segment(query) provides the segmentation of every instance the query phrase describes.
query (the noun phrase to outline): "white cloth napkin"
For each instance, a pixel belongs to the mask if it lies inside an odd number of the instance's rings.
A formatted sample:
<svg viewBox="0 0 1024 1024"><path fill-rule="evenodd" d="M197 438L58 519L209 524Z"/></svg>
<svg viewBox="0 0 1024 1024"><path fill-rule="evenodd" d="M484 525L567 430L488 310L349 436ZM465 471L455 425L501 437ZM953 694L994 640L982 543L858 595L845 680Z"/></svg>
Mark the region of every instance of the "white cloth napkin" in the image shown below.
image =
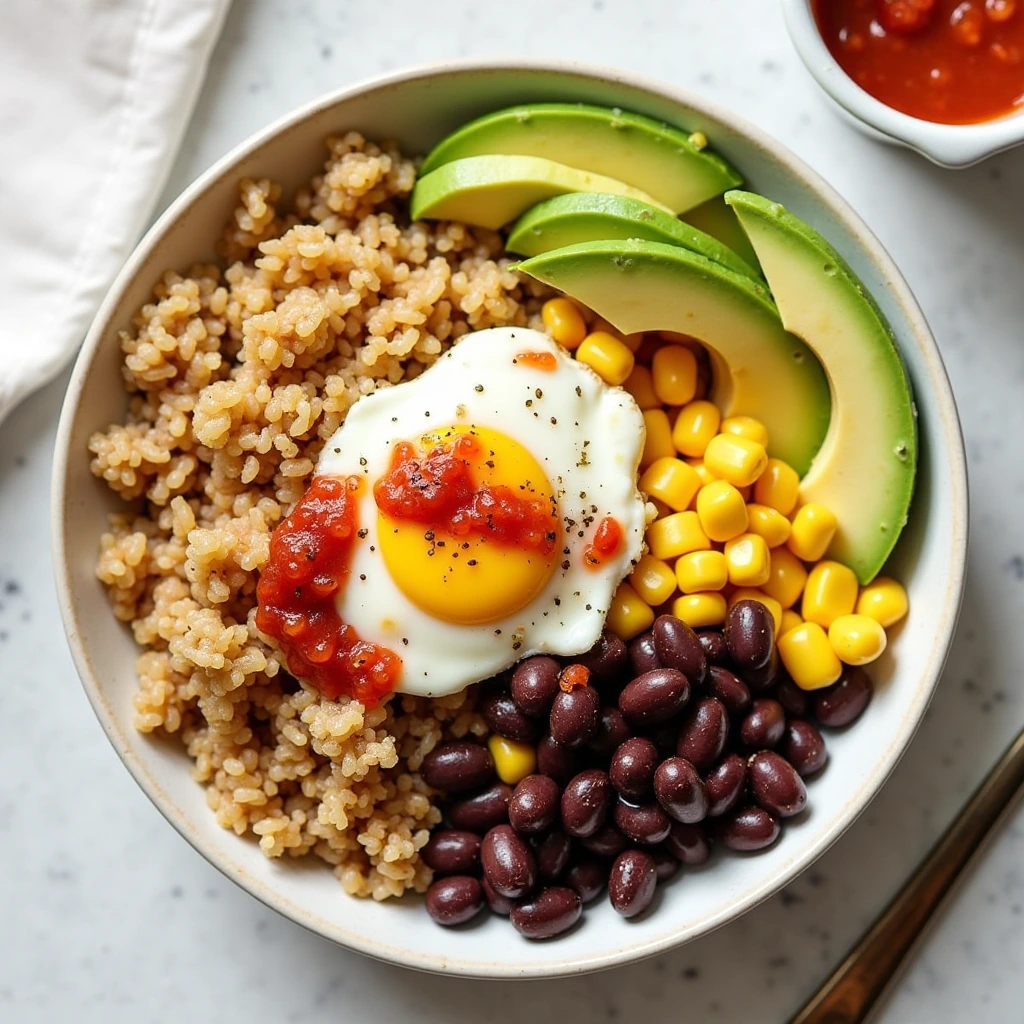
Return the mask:
<svg viewBox="0 0 1024 1024"><path fill-rule="evenodd" d="M0 7L0 420L24 396L54 376L77 349L104 293L146 225L166 178L192 110L230 0L2 0Z"/></svg>

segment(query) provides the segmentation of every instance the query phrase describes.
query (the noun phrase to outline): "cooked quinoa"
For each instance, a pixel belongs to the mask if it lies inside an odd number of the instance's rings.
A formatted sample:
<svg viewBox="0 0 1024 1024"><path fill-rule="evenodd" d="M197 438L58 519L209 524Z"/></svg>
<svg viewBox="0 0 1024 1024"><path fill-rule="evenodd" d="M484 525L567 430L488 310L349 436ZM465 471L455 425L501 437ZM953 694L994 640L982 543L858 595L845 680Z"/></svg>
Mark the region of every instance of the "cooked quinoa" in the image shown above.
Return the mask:
<svg viewBox="0 0 1024 1024"><path fill-rule="evenodd" d="M223 266L196 265L184 275L168 270L120 340L129 405L125 420L91 437L92 468L126 503L102 538L96 575L107 586L115 615L130 625L141 650L134 702L138 729L178 736L220 825L256 839L267 857L316 855L332 865L346 892L381 899L429 886L430 872L417 854L441 815L417 768L439 740L487 732L467 693L432 700L399 695L373 711L345 698L332 702L292 677L254 626L256 580L267 558L270 532L309 484L321 448L360 396L416 376L463 333L488 327L536 323L540 299L508 267L499 234L454 223L408 223L406 204L417 168L392 145L376 146L351 133L329 139L325 169L287 205L277 183L244 179L239 203L221 241Z"/></svg>

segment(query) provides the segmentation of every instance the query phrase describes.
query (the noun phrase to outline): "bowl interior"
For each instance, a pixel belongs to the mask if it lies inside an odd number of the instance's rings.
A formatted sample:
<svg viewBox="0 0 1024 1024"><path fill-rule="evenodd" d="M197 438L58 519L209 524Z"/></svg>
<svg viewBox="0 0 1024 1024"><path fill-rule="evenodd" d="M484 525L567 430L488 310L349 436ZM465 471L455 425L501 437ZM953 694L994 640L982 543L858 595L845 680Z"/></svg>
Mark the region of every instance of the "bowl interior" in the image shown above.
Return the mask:
<svg viewBox="0 0 1024 1024"><path fill-rule="evenodd" d="M110 739L138 781L177 828L218 867L264 901L316 931L362 952L414 967L479 976L551 976L622 963L693 938L729 920L775 891L814 859L847 827L873 796L913 734L938 677L955 621L962 582L966 527L966 494L962 445L949 387L926 326L894 266L842 201L787 152L748 126L692 97L677 97L634 79L569 67L453 66L409 72L329 97L241 147L200 179L151 230L119 278L99 314L78 362L65 406L57 448L54 488L58 581L65 622L80 674ZM160 271L212 257L213 242L235 203L237 179L245 175L270 176L292 190L320 168L325 135L354 127L375 138L394 137L410 152L423 152L442 135L477 114L509 104L539 99L589 101L633 109L707 134L713 145L746 173L750 186L787 205L830 237L875 294L896 330L917 394L923 462L911 519L895 556L895 571L907 582L913 611L876 671L877 698L858 726L830 738L831 763L810 787L810 806L773 849L755 856L727 855L662 887L654 912L627 923L601 901L585 914L582 925L555 943L531 943L493 917L456 931L440 929L429 920L416 898L379 904L348 897L321 862L267 861L255 845L217 827L179 745L141 736L131 726L137 650L127 629L115 621L93 570L99 535L118 500L89 473L88 436L122 415L126 402L121 383L117 334L146 299Z"/></svg>

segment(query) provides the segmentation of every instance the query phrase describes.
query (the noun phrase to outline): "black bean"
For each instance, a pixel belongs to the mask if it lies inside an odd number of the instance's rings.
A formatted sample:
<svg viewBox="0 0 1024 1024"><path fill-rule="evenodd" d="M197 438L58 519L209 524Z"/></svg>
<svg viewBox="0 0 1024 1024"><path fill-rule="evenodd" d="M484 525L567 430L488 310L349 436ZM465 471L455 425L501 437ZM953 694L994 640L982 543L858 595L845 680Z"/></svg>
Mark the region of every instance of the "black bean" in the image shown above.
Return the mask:
<svg viewBox="0 0 1024 1024"><path fill-rule="evenodd" d="M585 857L570 866L565 877L566 882L579 896L583 903L589 902L598 896L604 889L607 883L609 870L607 863L602 861L595 857Z"/></svg>
<svg viewBox="0 0 1024 1024"><path fill-rule="evenodd" d="M752 692L757 693L762 693L770 689L775 683L779 677L781 669L781 662L776 648L773 646L769 659L765 665L753 669L749 668L742 671L743 678Z"/></svg>
<svg viewBox="0 0 1024 1024"><path fill-rule="evenodd" d="M455 875L433 881L426 894L426 908L430 916L438 923L445 926L454 926L470 921L483 907L484 899L479 879L465 875Z"/></svg>
<svg viewBox="0 0 1024 1024"><path fill-rule="evenodd" d="M845 726L856 720L863 712L870 701L872 694L872 688L869 676L861 667L844 667L843 674L838 682L831 686L817 691L813 695L813 705L814 715L823 726L834 728Z"/></svg>
<svg viewBox="0 0 1024 1024"><path fill-rule="evenodd" d="M689 710L683 722L679 735L676 752L700 771L704 770L717 760L723 750L728 737L729 723L725 706L716 697L705 697Z"/></svg>
<svg viewBox="0 0 1024 1024"><path fill-rule="evenodd" d="M703 828L697 825L686 825L675 821L672 826L669 834L665 841L666 848L683 864L691 866L697 866L706 862L710 855L710 844Z"/></svg>
<svg viewBox="0 0 1024 1024"><path fill-rule="evenodd" d="M696 769L689 761L677 756L666 759L657 768L654 778L654 789L657 800L669 815L677 821L689 824L696 823L704 819L708 809L708 800L700 777Z"/></svg>
<svg viewBox="0 0 1024 1024"><path fill-rule="evenodd" d="M481 787L490 782L494 775L493 761L487 748L475 742L459 740L440 745L426 755L421 766L421 774L425 782L433 788L452 793Z"/></svg>
<svg viewBox="0 0 1024 1024"><path fill-rule="evenodd" d="M590 651L576 657L575 660L590 670L593 679L599 686L619 679L626 669L628 661L628 655L625 643L618 637L613 634L604 632Z"/></svg>
<svg viewBox="0 0 1024 1024"><path fill-rule="evenodd" d="M605 705L600 709L598 727L594 735L587 744L587 749L603 757L608 757L626 740L630 737L631 731L624 718L618 708L612 705Z"/></svg>
<svg viewBox="0 0 1024 1024"><path fill-rule="evenodd" d="M629 661L634 677L642 674L662 667L656 652L654 635L651 629L634 638L630 643L628 649Z"/></svg>
<svg viewBox="0 0 1024 1024"><path fill-rule="evenodd" d="M561 667L554 658L540 655L526 659L518 664L512 675L510 685L512 698L523 714L536 717L542 717L548 714L555 696L560 692L558 682Z"/></svg>
<svg viewBox="0 0 1024 1024"><path fill-rule="evenodd" d="M699 687L703 684L707 669L707 659L697 634L682 620L672 615L661 615L655 621L653 628L656 655L663 666L676 669L684 674L693 686Z"/></svg>
<svg viewBox="0 0 1024 1024"><path fill-rule="evenodd" d="M621 744L615 751L611 759L608 771L610 781L620 795L632 801L641 801L650 794L656 768L660 759L656 745L649 738L639 737L632 737Z"/></svg>
<svg viewBox="0 0 1024 1024"><path fill-rule="evenodd" d="M550 735L542 738L537 745L537 767L539 773L549 776L557 783L564 786L581 768L579 751L572 750L557 743Z"/></svg>
<svg viewBox="0 0 1024 1024"><path fill-rule="evenodd" d="M533 843L536 860L539 880L543 883L549 883L558 879L563 873L568 863L572 848L572 841L565 833L558 829L553 829Z"/></svg>
<svg viewBox="0 0 1024 1024"><path fill-rule="evenodd" d="M786 675L778 681L772 693L772 697L780 703L789 717L806 718L810 712L810 700L807 692L800 688Z"/></svg>
<svg viewBox="0 0 1024 1024"><path fill-rule="evenodd" d="M453 827L470 831L482 835L495 826L508 822L508 808L513 788L504 783L498 782L477 794L452 802L448 808L448 819Z"/></svg>
<svg viewBox="0 0 1024 1024"><path fill-rule="evenodd" d="M720 700L731 716L737 716L744 715L749 709L751 702L751 692L747 685L733 673L727 669L718 665L711 665L708 671L707 682L707 690L709 695Z"/></svg>
<svg viewBox="0 0 1024 1024"><path fill-rule="evenodd" d="M774 646L774 621L769 610L759 601L745 599L738 602L729 610L724 629L724 635L730 656L740 672L758 669L769 663Z"/></svg>
<svg viewBox="0 0 1024 1024"><path fill-rule="evenodd" d="M520 834L535 834L545 831L555 819L559 810L560 791L556 782L548 776L540 774L533 774L524 778L516 785L509 804L508 815L511 826Z"/></svg>
<svg viewBox="0 0 1024 1024"><path fill-rule="evenodd" d="M579 773L568 782L563 791L560 804L562 827L571 836L579 838L593 835L606 821L614 795L608 776L604 771L597 769L588 769Z"/></svg>
<svg viewBox="0 0 1024 1024"><path fill-rule="evenodd" d="M659 884L672 878L680 870L680 861L664 847L656 847L650 851L656 866L656 877Z"/></svg>
<svg viewBox="0 0 1024 1024"><path fill-rule="evenodd" d="M618 856L612 866L608 881L609 897L613 908L624 917L631 918L643 912L649 906L653 899L657 882L657 865L651 854L640 850L628 850Z"/></svg>
<svg viewBox="0 0 1024 1024"><path fill-rule="evenodd" d="M740 740L750 750L774 748L781 739L785 728L785 713L780 703L770 698L758 698L753 703L750 711L740 724Z"/></svg>
<svg viewBox="0 0 1024 1024"><path fill-rule="evenodd" d="M496 892L485 876L481 880L481 887L485 899L491 911L498 915L508 917L515 904L515 901Z"/></svg>
<svg viewBox="0 0 1024 1024"><path fill-rule="evenodd" d="M481 859L484 875L497 893L511 899L518 899L533 889L536 882L536 862L532 851L525 841L508 825L500 825L493 828L484 836L481 849Z"/></svg>
<svg viewBox="0 0 1024 1024"><path fill-rule="evenodd" d="M467 874L479 869L481 840L480 836L474 832L454 829L443 829L434 832L427 843L420 852L422 860L438 875Z"/></svg>
<svg viewBox="0 0 1024 1024"><path fill-rule="evenodd" d="M564 933L579 920L582 909L581 897L573 889L562 886L550 886L525 899L518 902L511 912L510 919L514 927L525 937L533 939L548 939Z"/></svg>
<svg viewBox="0 0 1024 1024"><path fill-rule="evenodd" d="M613 815L615 824L630 840L647 845L653 845L665 839L671 829L671 820L666 812L658 803L634 804L620 799L615 805Z"/></svg>
<svg viewBox="0 0 1024 1024"><path fill-rule="evenodd" d="M781 747L781 753L793 766L800 775L804 777L814 774L823 768L827 760L827 751L824 739L818 729L809 722L798 719L788 720Z"/></svg>
<svg viewBox="0 0 1024 1024"><path fill-rule="evenodd" d="M696 633L709 665L716 665L727 667L731 665L731 661L724 636L719 630L703 630Z"/></svg>
<svg viewBox="0 0 1024 1024"><path fill-rule="evenodd" d="M504 737L521 742L532 742L542 733L543 723L528 716L522 711L509 693L497 691L485 695L478 705L478 709L485 719L492 732Z"/></svg>
<svg viewBox="0 0 1024 1024"><path fill-rule="evenodd" d="M644 727L667 721L681 711L689 699L690 687L687 677L677 670L669 668L650 670L638 676L624 687L618 696L618 705L627 722L636 727Z"/></svg>
<svg viewBox="0 0 1024 1024"><path fill-rule="evenodd" d="M585 837L580 840L580 845L589 852L604 857L613 857L617 855L629 846L629 841L623 833L613 824L606 824L593 835Z"/></svg>
<svg viewBox="0 0 1024 1024"><path fill-rule="evenodd" d="M786 818L800 813L806 805L807 793L805 785L794 767L780 755L772 751L760 751L750 758L748 764L748 777L752 796L761 807L780 818Z"/></svg>
<svg viewBox="0 0 1024 1024"><path fill-rule="evenodd" d="M549 720L550 733L554 740L563 746L573 748L582 746L596 733L599 721L600 697L596 688L589 685L573 686L568 692L560 691L556 696L552 705Z"/></svg>
<svg viewBox="0 0 1024 1024"><path fill-rule="evenodd" d="M708 817L717 817L726 813L736 805L744 791L746 780L746 761L737 754L728 754L708 772L704 779L704 787L708 802Z"/></svg>
<svg viewBox="0 0 1024 1024"><path fill-rule="evenodd" d="M732 850L747 852L759 850L771 845L779 836L781 829L779 821L763 808L756 806L748 806L732 812L720 821L716 830L717 837L723 845Z"/></svg>

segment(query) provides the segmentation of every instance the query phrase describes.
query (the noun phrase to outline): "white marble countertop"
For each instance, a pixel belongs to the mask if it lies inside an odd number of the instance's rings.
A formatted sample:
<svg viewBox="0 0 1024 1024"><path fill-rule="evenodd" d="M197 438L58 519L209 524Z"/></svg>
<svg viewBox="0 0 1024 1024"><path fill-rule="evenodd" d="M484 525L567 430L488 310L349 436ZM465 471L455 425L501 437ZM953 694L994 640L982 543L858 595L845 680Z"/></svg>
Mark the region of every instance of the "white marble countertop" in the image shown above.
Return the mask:
<svg viewBox="0 0 1024 1024"><path fill-rule="evenodd" d="M1019 667L1024 659L1024 457L1024 344L1024 149L958 174L931 167L915 156L866 141L831 115L788 44L777 3L760 0L565 0L519 0L513 5L454 0L377 0L373 3L236 0L168 190L167 199L223 152L272 118L325 90L401 65L457 55L572 57L628 68L706 93L784 140L846 195L897 258L935 328L959 401L972 469L973 533L966 603L952 658L923 728L884 791L852 830L799 881L741 920L699 942L649 961L593 977L554 982L493 984L425 976L366 960L307 933L266 909L216 872L169 827L129 777L92 716L65 648L51 580L47 518L50 458L64 378L29 400L0 428L0 838L3 852L0 876L0 1019L11 1022L313 1021L470 1022L629 1021L782 1022L893 893L1024 719ZM1020 1021L1024 987L1024 811L1017 811L948 907L879 1017L886 1022Z"/></svg>

